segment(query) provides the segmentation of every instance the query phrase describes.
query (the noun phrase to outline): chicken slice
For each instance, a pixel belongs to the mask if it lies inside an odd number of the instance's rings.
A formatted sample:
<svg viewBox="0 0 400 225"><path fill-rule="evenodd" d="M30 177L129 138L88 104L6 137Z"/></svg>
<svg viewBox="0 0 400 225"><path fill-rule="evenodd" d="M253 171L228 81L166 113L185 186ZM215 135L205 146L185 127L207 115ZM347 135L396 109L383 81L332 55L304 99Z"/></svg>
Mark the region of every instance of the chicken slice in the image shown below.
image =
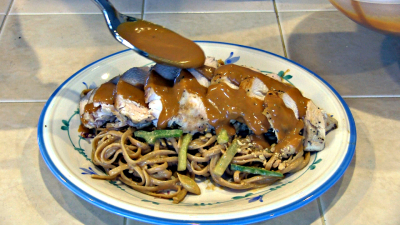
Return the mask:
<svg viewBox="0 0 400 225"><path fill-rule="evenodd" d="M211 81L211 85L220 83L221 82L222 82L226 84L231 88L237 90L239 89L239 86L235 85L232 81L231 82L227 76L217 75L216 76L215 75Z"/></svg>
<svg viewBox="0 0 400 225"><path fill-rule="evenodd" d="M284 102L279 93L275 91L269 91L265 97L264 100L265 107L264 114L267 118L277 137L278 142L272 151L281 154L282 157L286 158L300 151L303 147L303 137L300 133L304 126L303 121L298 119L294 114L292 110L287 107Z"/></svg>
<svg viewBox="0 0 400 225"><path fill-rule="evenodd" d="M325 130L327 135L330 131L331 131L337 128L338 126L338 122L334 117L333 119L333 115L331 115L327 114L323 109L322 111L325 123Z"/></svg>
<svg viewBox="0 0 400 225"><path fill-rule="evenodd" d="M178 114L169 121L168 126L172 127L174 124L179 125L183 132L187 133L191 133L193 134L199 132L204 132L210 128L208 121L206 109L203 102L202 98L201 98L195 94L184 91L179 102L179 109Z"/></svg>
<svg viewBox="0 0 400 225"><path fill-rule="evenodd" d="M207 57L206 59L203 67L197 68L188 69L188 70L196 79L201 86L208 88L210 85L210 80L212 79L214 72L214 71L218 66L219 68L219 64L217 60L215 60L215 57Z"/></svg>
<svg viewBox="0 0 400 225"><path fill-rule="evenodd" d="M326 126L324 116L321 110L311 101L308 101L306 115L304 119L305 126L304 131L305 140L304 145L304 149L307 151L320 151L325 148L325 144Z"/></svg>
<svg viewBox="0 0 400 225"><path fill-rule="evenodd" d="M188 69L188 70L196 79L198 83L204 87L208 88L210 85L210 81L208 79L195 69Z"/></svg>
<svg viewBox="0 0 400 225"><path fill-rule="evenodd" d="M268 91L268 87L259 79L255 77L251 77L242 81L239 86L239 88L246 90L247 95L250 97L259 99L263 101Z"/></svg>
<svg viewBox="0 0 400 225"><path fill-rule="evenodd" d="M144 91L141 89L130 84L126 82L121 78L118 83L116 89L115 98L115 102L114 106L121 114L129 119L128 122L129 125L138 128L142 128L151 124L151 123L155 118L150 112L150 110L144 100Z"/></svg>
<svg viewBox="0 0 400 225"><path fill-rule="evenodd" d="M92 129L97 128L103 126L105 123L116 120L114 115L106 105L104 109L102 107L97 104L95 105L93 101L93 98L96 93L98 89L96 88L88 93L81 99L80 106L81 121L84 126L90 129Z"/></svg>
<svg viewBox="0 0 400 225"><path fill-rule="evenodd" d="M280 91L279 96L283 101L286 107L292 110L296 118L299 118L299 114L296 102L286 93Z"/></svg>
<svg viewBox="0 0 400 225"><path fill-rule="evenodd" d="M210 67L215 68L215 69L219 67L220 65L216 59L214 58L216 57L213 57L207 56L205 61L204 65Z"/></svg>

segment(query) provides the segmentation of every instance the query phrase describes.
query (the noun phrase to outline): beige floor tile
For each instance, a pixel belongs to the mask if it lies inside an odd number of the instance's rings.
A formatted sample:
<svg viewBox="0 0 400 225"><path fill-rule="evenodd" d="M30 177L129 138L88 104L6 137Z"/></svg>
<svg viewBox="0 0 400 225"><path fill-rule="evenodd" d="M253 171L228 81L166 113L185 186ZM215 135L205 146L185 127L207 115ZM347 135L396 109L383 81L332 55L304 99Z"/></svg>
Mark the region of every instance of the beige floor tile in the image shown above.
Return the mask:
<svg viewBox="0 0 400 225"><path fill-rule="evenodd" d="M0 3L0 14L4 14L6 13L8 8L11 1L12 0L1 0Z"/></svg>
<svg viewBox="0 0 400 225"><path fill-rule="evenodd" d="M200 1L194 0L171 0L167 1L161 0L146 0L145 11L146 13L183 12L237 12L254 11L258 12L261 11L265 11L274 12L272 1L271 0L253 1L231 0L232 1L210 0L204 0Z"/></svg>
<svg viewBox="0 0 400 225"><path fill-rule="evenodd" d="M126 48L115 40L109 32L104 20L101 15L69 14L71 15L12 15L8 16L0 38L0 52L8 53L0 55L0 99L47 99L56 88L65 80L77 71L88 64L103 57Z"/></svg>
<svg viewBox="0 0 400 225"><path fill-rule="evenodd" d="M327 0L276 0L276 3L278 11L321 11L332 10L336 10L336 8Z"/></svg>
<svg viewBox="0 0 400 225"><path fill-rule="evenodd" d="M0 103L0 114L1 118L7 118L0 121L0 162L0 192L2 193L0 197L0 216L1 224L113 224L123 224L123 217L118 216L103 210L87 202L74 194L61 184L50 171L41 157L36 139L37 133L37 122L44 103Z"/></svg>
<svg viewBox="0 0 400 225"><path fill-rule="evenodd" d="M332 12L290 12L280 13L280 16L283 34L289 58L307 67L318 74L327 81L342 95L400 95L400 37L389 36L375 32L358 25L343 15L339 12L330 11Z"/></svg>
<svg viewBox="0 0 400 225"><path fill-rule="evenodd" d="M355 156L344 176L329 190L325 194L321 196L322 204L327 224L400 224L400 218L398 215L398 209L400 206L400 194L399 190L400 184L400 156L398 152L400 148L400 142L398 132L400 128L400 98L374 98L370 99L346 99L355 119L358 136Z"/></svg>
<svg viewBox="0 0 400 225"><path fill-rule="evenodd" d="M182 14L176 14L145 14L145 19L165 26L193 40L202 40L227 42L251 46L273 52L280 55L283 55L282 45L280 39L278 27L274 13L228 13Z"/></svg>
<svg viewBox="0 0 400 225"><path fill-rule="evenodd" d="M38 14L49 13L53 14L58 13L99 13L100 15L100 11L94 3L90 0L15 0L10 14ZM142 5L142 0L120 0L116 1L111 1L116 8L120 11L124 13L141 13Z"/></svg>

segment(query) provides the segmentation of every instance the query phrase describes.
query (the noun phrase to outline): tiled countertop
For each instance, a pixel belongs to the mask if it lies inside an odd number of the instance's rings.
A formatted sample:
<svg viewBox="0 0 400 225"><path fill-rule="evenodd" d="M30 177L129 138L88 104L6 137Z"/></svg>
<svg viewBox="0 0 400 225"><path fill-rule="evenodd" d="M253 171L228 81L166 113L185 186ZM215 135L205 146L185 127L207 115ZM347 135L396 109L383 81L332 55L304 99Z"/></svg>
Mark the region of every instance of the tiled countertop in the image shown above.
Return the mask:
<svg viewBox="0 0 400 225"><path fill-rule="evenodd" d="M289 58L311 69L327 81L344 97L352 112L356 122L358 136L356 153L350 166L343 177L329 190L319 198L302 208L277 218L259 224L400 224L398 213L400 202L400 144L399 134L400 124L400 38L373 32L355 24L333 8L327 0L277 0L273 1L253 0L114 0L116 7L127 13L164 25L191 39L229 42L261 48ZM40 154L36 139L37 121L46 100L63 81L84 66L100 58L123 49L110 35L96 6L88 0L0 0L0 52L0 166L0 224L145 224L115 215L94 206L79 198L60 183L48 169Z"/></svg>

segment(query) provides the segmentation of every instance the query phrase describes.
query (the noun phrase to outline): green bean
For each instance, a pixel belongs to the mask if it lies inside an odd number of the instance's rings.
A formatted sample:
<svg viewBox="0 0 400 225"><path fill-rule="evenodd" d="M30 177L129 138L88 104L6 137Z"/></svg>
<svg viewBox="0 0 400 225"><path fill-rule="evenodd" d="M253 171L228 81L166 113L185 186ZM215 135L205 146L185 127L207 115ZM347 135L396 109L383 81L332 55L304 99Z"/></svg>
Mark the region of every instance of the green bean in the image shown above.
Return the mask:
<svg viewBox="0 0 400 225"><path fill-rule="evenodd" d="M222 129L217 135L217 142L220 144L224 144L229 142L229 136L226 130L224 129Z"/></svg>
<svg viewBox="0 0 400 225"><path fill-rule="evenodd" d="M244 166L233 164L231 164L230 169L233 170L244 172L248 173L261 175L275 177L283 177L283 174L279 172L271 171L260 168Z"/></svg>
<svg viewBox="0 0 400 225"><path fill-rule="evenodd" d="M222 175L225 171L229 165L229 163L230 163L237 152L239 148L239 146L236 139L235 139L232 144L226 151L224 155L219 159L214 169L214 174L218 176L222 176Z"/></svg>
<svg viewBox="0 0 400 225"><path fill-rule="evenodd" d="M184 131L180 130L176 129L177 130L155 130L151 132L141 131L135 131L134 133L135 137L137 137L145 139L147 143L151 144L155 144L156 140L160 138L165 138L178 137L182 136L183 132Z"/></svg>
<svg viewBox="0 0 400 225"><path fill-rule="evenodd" d="M177 170L179 171L183 171L186 170L187 154L187 149L192 139L192 134L188 133L183 138L182 143L180 149L178 153L178 166Z"/></svg>

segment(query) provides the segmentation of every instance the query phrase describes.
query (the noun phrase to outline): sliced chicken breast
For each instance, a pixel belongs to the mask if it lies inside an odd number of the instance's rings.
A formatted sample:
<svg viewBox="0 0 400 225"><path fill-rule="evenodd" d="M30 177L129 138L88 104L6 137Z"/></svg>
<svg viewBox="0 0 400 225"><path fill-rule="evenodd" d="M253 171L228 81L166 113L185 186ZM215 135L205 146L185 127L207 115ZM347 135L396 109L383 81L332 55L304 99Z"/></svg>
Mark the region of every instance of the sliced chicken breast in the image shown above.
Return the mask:
<svg viewBox="0 0 400 225"><path fill-rule="evenodd" d="M308 101L306 115L304 121L305 125L304 132L305 140L304 145L304 149L308 151L318 151L322 150L325 146L325 142L326 128L324 117L322 112L312 101Z"/></svg>
<svg viewBox="0 0 400 225"><path fill-rule="evenodd" d="M254 77L243 80L240 84L239 87L239 88L243 89L247 92L245 93L250 97L259 99L263 101L268 91L268 87L259 79L255 77Z"/></svg>
<svg viewBox="0 0 400 225"><path fill-rule="evenodd" d="M115 95L116 95L115 100L114 106L124 117L128 118L127 123L131 126L139 128L142 128L151 124L151 122L156 118L150 113L150 109L146 106L148 105L144 102L144 91L141 89L130 84L126 82L121 78L117 85Z"/></svg>
<svg viewBox="0 0 400 225"><path fill-rule="evenodd" d="M204 132L210 128L208 121L206 109L203 102L201 98L195 94L190 93L186 91L187 92L183 92L182 96L179 102L179 109L178 114L169 121L168 125L171 127L174 123L180 126L184 133L191 133L193 134L199 132Z"/></svg>

